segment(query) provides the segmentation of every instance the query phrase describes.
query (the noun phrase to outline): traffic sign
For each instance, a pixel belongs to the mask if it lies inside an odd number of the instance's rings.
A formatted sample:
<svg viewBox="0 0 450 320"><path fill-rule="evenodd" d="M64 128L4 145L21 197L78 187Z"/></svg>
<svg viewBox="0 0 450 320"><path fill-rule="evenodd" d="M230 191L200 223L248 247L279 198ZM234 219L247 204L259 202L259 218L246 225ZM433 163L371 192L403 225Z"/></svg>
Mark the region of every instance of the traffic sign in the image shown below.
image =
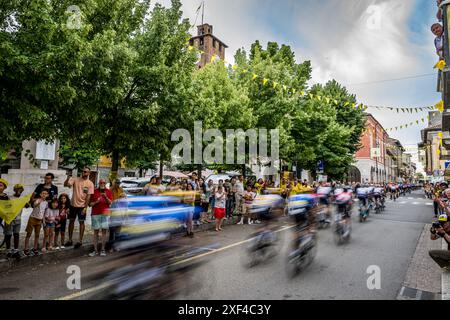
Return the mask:
<svg viewBox="0 0 450 320"><path fill-rule="evenodd" d="M317 164L317 173L323 173L324 171L324 162L323 160L319 160Z"/></svg>

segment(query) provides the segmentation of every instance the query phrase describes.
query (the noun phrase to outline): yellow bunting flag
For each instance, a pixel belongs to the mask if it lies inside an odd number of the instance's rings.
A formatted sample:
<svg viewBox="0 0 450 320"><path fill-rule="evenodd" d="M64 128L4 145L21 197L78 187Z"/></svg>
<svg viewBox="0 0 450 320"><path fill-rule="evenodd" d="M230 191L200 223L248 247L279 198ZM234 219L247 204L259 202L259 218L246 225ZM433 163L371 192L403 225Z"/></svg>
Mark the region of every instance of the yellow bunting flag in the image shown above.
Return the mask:
<svg viewBox="0 0 450 320"><path fill-rule="evenodd" d="M0 217L4 220L6 224L10 224L19 214L20 212L30 200L31 194L30 195L23 197L10 200L4 200L0 201Z"/></svg>
<svg viewBox="0 0 450 320"><path fill-rule="evenodd" d="M337 105L339 104L337 100L333 100L334 104Z"/></svg>
<svg viewBox="0 0 450 320"><path fill-rule="evenodd" d="M314 99L314 98L313 94L309 94L310 99Z"/></svg>
<svg viewBox="0 0 450 320"><path fill-rule="evenodd" d="M249 71L246 69L245 69L241 72L245 74Z"/></svg>
<svg viewBox="0 0 450 320"><path fill-rule="evenodd" d="M287 86L285 85L283 85L283 90L286 91L287 90Z"/></svg>
<svg viewBox="0 0 450 320"><path fill-rule="evenodd" d="M320 101L321 101L321 96L317 95L317 100Z"/></svg>
<svg viewBox="0 0 450 320"><path fill-rule="evenodd" d="M258 75L254 74L253 73L253 77L252 80L256 80L258 77Z"/></svg>
<svg viewBox="0 0 450 320"><path fill-rule="evenodd" d="M327 104L331 103L330 102L330 98L327 97L326 100Z"/></svg>
<svg viewBox="0 0 450 320"><path fill-rule="evenodd" d="M344 107L350 105L349 101L348 103L347 101L344 105Z"/></svg>
<svg viewBox="0 0 450 320"><path fill-rule="evenodd" d="M303 91L301 91L300 94L301 96L305 96L305 92Z"/></svg>
<svg viewBox="0 0 450 320"><path fill-rule="evenodd" d="M194 49L194 47L193 46L189 46L188 49L189 51L193 51Z"/></svg>
<svg viewBox="0 0 450 320"><path fill-rule="evenodd" d="M211 58L211 63L213 63L218 59L217 55L213 55Z"/></svg>
<svg viewBox="0 0 450 320"><path fill-rule="evenodd" d="M294 87L292 90L293 95L294 94L296 93L296 89Z"/></svg>
<svg viewBox="0 0 450 320"><path fill-rule="evenodd" d="M264 86L268 83L269 79L264 78L263 80L263 84Z"/></svg>
<svg viewBox="0 0 450 320"><path fill-rule="evenodd" d="M273 88L275 89L277 87L278 83L277 82L273 82Z"/></svg>
<svg viewBox="0 0 450 320"><path fill-rule="evenodd" d="M441 60L434 66L435 70L436 68L440 70L441 71L445 68L446 64L447 63L443 60Z"/></svg>
<svg viewBox="0 0 450 320"><path fill-rule="evenodd" d="M441 114L444 110L444 103L445 102L441 101L440 102L436 104L436 109L440 111L438 112L441 112Z"/></svg>
<svg viewBox="0 0 450 320"><path fill-rule="evenodd" d="M232 68L233 70L237 70L238 66L237 65L233 65Z"/></svg>

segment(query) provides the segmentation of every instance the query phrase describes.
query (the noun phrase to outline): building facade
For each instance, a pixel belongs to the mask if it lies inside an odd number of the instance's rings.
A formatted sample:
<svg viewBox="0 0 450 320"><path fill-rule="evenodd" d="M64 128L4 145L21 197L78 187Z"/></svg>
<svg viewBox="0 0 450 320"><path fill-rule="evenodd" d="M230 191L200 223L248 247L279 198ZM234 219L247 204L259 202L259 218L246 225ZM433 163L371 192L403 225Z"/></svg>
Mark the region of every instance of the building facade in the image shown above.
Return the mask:
<svg viewBox="0 0 450 320"><path fill-rule="evenodd" d="M360 140L362 147L355 155L355 166L351 171L349 179L351 181L366 183L380 183L388 181L388 174L386 150L388 135L381 125L371 114L366 114L366 129Z"/></svg>

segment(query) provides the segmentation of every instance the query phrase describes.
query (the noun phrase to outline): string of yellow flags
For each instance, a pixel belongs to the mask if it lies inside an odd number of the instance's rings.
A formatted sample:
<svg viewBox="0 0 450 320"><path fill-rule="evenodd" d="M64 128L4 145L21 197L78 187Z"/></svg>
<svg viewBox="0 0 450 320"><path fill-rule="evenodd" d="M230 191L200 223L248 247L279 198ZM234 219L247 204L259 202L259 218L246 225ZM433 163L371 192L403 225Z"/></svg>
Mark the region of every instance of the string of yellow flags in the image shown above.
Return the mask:
<svg viewBox="0 0 450 320"><path fill-rule="evenodd" d="M332 103L335 105L339 105L339 101L329 96L323 96L305 92L304 90L299 90L286 85L281 84L271 79L252 72L252 81L260 81L263 86L270 86L274 89L277 89L292 94L296 94L302 97L308 96L312 100L321 101L325 101L328 103ZM397 107L375 106L368 106L362 103L352 103L348 102L344 103L344 107L348 106L365 111L369 108L372 108L380 110L388 110L400 113L409 113L411 114L426 111L438 110L443 113L444 106L442 101L435 106L419 107ZM210 62L214 63L221 59L216 55L212 55ZM239 71L239 66L235 64L230 68L235 72ZM241 69L242 74L246 74L250 73L248 69ZM194 46L189 46L189 51L195 50ZM201 50L197 50L201 55L206 53ZM222 61L226 64L232 65L226 61Z"/></svg>

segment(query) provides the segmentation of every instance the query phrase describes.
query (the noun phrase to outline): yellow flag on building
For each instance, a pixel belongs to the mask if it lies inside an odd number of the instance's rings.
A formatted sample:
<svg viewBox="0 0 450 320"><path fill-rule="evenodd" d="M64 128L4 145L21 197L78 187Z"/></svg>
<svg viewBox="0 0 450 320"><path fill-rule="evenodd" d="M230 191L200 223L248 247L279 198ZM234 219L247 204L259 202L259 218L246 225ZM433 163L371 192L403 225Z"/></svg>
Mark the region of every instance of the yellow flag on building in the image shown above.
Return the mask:
<svg viewBox="0 0 450 320"><path fill-rule="evenodd" d="M30 195L23 197L10 200L4 200L0 201L0 217L4 220L6 224L10 224L19 214L20 212L30 200L31 194Z"/></svg>
<svg viewBox="0 0 450 320"><path fill-rule="evenodd" d="M446 64L444 60L440 60L434 67L436 70L436 68L440 70L441 71L445 68Z"/></svg>
<svg viewBox="0 0 450 320"><path fill-rule="evenodd" d="M441 101L440 102L436 104L436 109L440 111L442 113L444 110L444 103L445 102Z"/></svg>

